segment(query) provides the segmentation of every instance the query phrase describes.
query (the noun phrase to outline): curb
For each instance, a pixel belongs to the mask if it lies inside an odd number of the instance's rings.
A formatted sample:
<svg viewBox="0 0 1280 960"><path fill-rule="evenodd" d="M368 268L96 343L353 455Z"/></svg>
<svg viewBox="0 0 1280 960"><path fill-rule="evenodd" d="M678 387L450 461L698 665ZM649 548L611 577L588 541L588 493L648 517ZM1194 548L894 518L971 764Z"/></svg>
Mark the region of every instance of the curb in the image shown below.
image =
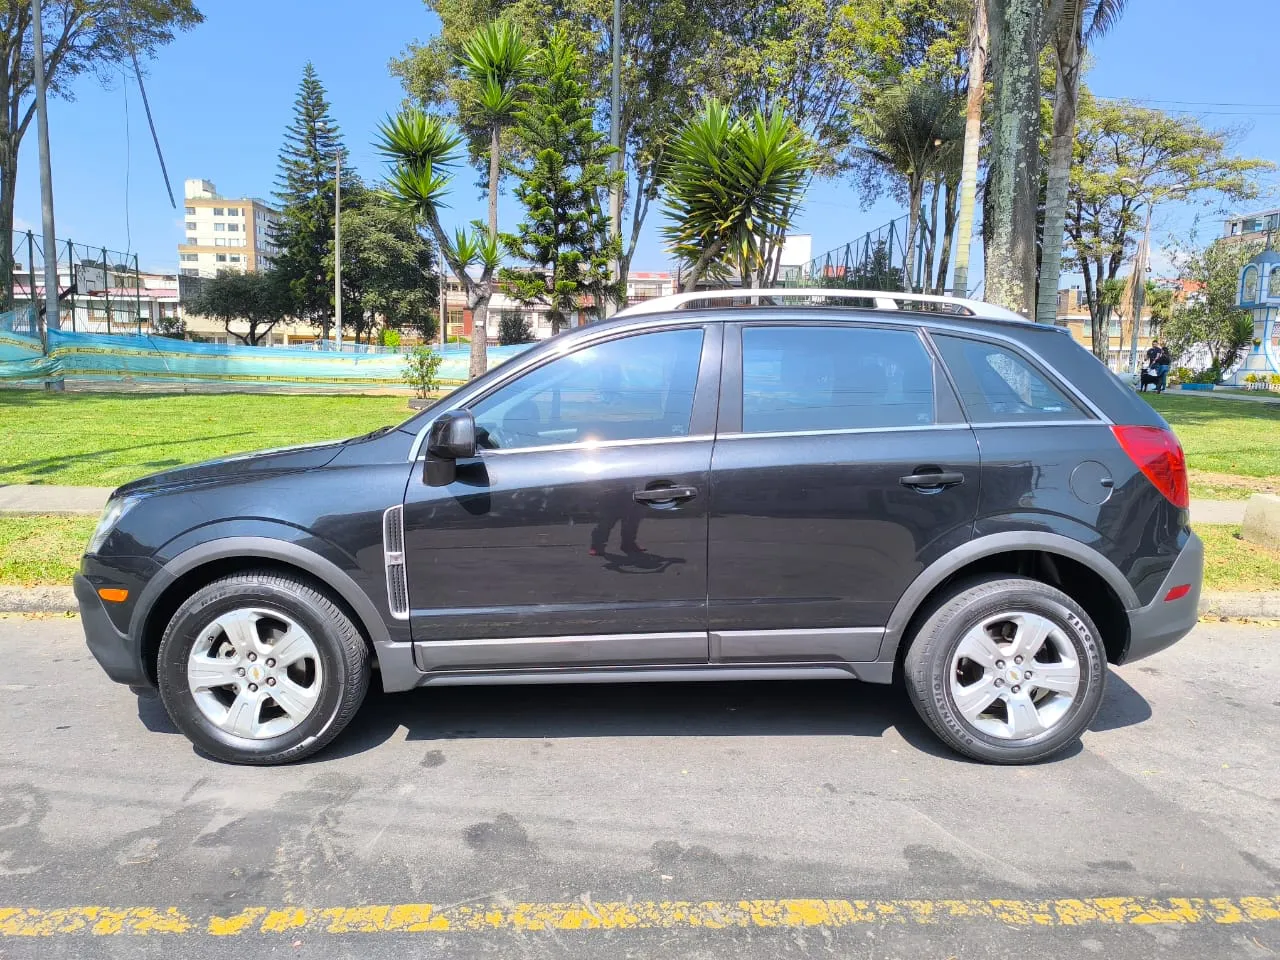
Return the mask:
<svg viewBox="0 0 1280 960"><path fill-rule="evenodd" d="M72 588L67 586L39 586L35 587L0 587L0 613L59 613L76 612L78 608Z"/></svg>
<svg viewBox="0 0 1280 960"><path fill-rule="evenodd" d="M39 586L35 587L0 587L0 613L73 613L79 611L72 588L64 586ZM1280 619L1280 592L1264 593L1210 593L1202 595L1199 605L1200 617L1257 618Z"/></svg>

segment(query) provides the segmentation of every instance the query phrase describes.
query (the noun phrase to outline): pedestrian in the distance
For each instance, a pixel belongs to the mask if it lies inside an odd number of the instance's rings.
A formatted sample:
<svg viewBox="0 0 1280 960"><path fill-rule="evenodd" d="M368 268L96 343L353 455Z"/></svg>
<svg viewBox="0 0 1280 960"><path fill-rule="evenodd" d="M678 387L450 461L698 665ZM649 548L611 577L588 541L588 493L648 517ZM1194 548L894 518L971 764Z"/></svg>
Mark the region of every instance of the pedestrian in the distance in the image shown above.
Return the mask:
<svg viewBox="0 0 1280 960"><path fill-rule="evenodd" d="M1158 393L1163 393L1166 387L1168 374L1171 368L1172 358L1166 346L1160 344L1158 356L1155 361L1158 380L1156 391Z"/></svg>

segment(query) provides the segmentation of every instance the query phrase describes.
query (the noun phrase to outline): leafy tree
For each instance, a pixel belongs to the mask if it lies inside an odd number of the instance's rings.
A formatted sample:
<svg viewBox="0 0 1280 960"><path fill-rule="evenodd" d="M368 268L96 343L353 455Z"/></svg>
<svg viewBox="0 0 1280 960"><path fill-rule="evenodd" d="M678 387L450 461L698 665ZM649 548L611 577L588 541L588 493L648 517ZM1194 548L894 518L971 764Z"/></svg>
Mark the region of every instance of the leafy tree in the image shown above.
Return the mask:
<svg viewBox="0 0 1280 960"><path fill-rule="evenodd" d="M222 322L227 333L246 345L257 346L268 336L275 325L290 316L293 303L287 278L274 269L258 272L221 271L216 278L206 280L194 298L189 302L188 309L195 314L210 317ZM231 327L240 322L247 324L247 333L241 334Z"/></svg>
<svg viewBox="0 0 1280 960"><path fill-rule="evenodd" d="M603 210L602 197L614 179L607 167L612 151L593 125L594 106L586 82L584 64L567 30L556 27L534 58L533 79L526 86L526 103L517 111L515 131L528 160L510 165L518 180L514 192L527 211L515 234L502 234L502 240L513 256L530 264L528 268L505 268L500 277L520 302L547 304L553 332L558 332L567 315L578 309L583 294L591 293L598 310L606 300L618 300L624 294L610 278L610 261L620 256L620 241L610 239L608 218Z"/></svg>
<svg viewBox="0 0 1280 960"><path fill-rule="evenodd" d="M912 78L883 90L858 116L858 123L869 155L906 181L909 204L905 245L904 284L910 290L916 274L916 237L926 181L941 172L958 154L963 142L964 121L960 111L960 98L941 84L927 79ZM937 192L935 188L933 222L936 223Z"/></svg>
<svg viewBox="0 0 1280 960"><path fill-rule="evenodd" d="M359 181L350 165L322 85L310 61L305 66L294 108L294 118L286 131L284 144L280 152L276 194L281 206L281 217L273 238L280 251L274 263L287 282L294 301L294 312L300 319L319 325L326 340L333 321L332 245L334 238L334 226L336 161L342 153L343 191L359 190Z"/></svg>
<svg viewBox="0 0 1280 960"><path fill-rule="evenodd" d="M765 243L771 234L784 232L808 181L816 159L806 136L779 110L767 115L758 109L746 117L734 119L725 105L712 100L675 135L669 148L663 176L666 211L671 224L663 229L673 254L690 265L684 289L691 292L707 271L721 264L735 267L745 284L764 263Z"/></svg>
<svg viewBox="0 0 1280 960"><path fill-rule="evenodd" d="M1172 315L1161 331L1174 356L1180 359L1196 348L1204 348L1209 354L1215 382L1231 369L1253 339L1253 323L1250 313L1235 306L1240 273L1245 263L1258 253L1260 245L1216 241L1189 256L1181 272L1182 278L1200 286L1198 291L1173 306Z"/></svg>
<svg viewBox="0 0 1280 960"><path fill-rule="evenodd" d="M1081 98L1074 149L1075 158L1070 177L1066 223L1068 248L1063 261L1083 274L1085 294L1090 311L1096 346L1102 320L1098 291L1106 281L1115 279L1141 231L1145 207L1173 198L1242 202L1258 196L1257 175L1274 167L1267 161L1239 157L1231 152L1233 134L1205 128L1194 119L1128 104L1095 101L1085 90Z"/></svg>
<svg viewBox="0 0 1280 960"><path fill-rule="evenodd" d="M417 228L379 194L358 188L345 198L342 213L343 268L342 273L344 324L351 323L356 341L367 340L380 321L387 329L412 328L428 341L437 328L436 318L438 277L434 271L434 250ZM325 258L325 269L330 277L333 273L333 255L331 246Z"/></svg>
<svg viewBox="0 0 1280 960"><path fill-rule="evenodd" d="M427 225L443 258L464 290L467 307L472 310L474 330L470 355L470 376L479 376L487 368L487 356L484 345L488 308L501 253L496 235L487 232L456 230L452 239L445 234L439 217L452 176L448 171L458 161L457 152L464 139L442 119L425 113L420 108L408 107L380 125L377 147L392 165L386 187L378 192L413 225ZM468 269L480 265L479 277L473 277Z"/></svg>
<svg viewBox="0 0 1280 960"><path fill-rule="evenodd" d="M1055 68L1055 93L1053 105L1051 142L1048 157L1036 321L1051 325L1056 322L1064 227L1084 53L1089 43L1105 34L1121 16L1128 0L1058 0L1056 18L1047 22Z"/></svg>
<svg viewBox="0 0 1280 960"><path fill-rule="evenodd" d="M533 329L522 313L514 312L504 312L501 316L499 324L499 343L504 346L528 343L534 339Z"/></svg>
<svg viewBox="0 0 1280 960"><path fill-rule="evenodd" d="M501 155L501 133L516 120L520 104L519 94L522 82L531 70L534 49L524 39L515 23L508 19L483 25L464 41L459 59L463 75L468 83L464 90L478 118L488 130L489 141L488 156L488 225L490 233L496 235L498 230L497 211Z"/></svg>
<svg viewBox="0 0 1280 960"><path fill-rule="evenodd" d="M1103 281L1097 291L1098 310L1091 312L1091 342L1094 355L1105 364L1109 362L1110 356L1111 328L1111 316L1124 301L1126 289L1126 281L1116 276Z"/></svg>
<svg viewBox="0 0 1280 960"><path fill-rule="evenodd" d="M42 7L43 60L48 93L72 100L74 79L91 70L105 80L132 66L135 59L147 58L173 39L176 33L196 26L204 19L191 0L151 0L128 7L115 0L44 0ZM12 296L14 259L12 245L15 195L20 145L35 113L32 5L24 0L9 0L0 6L0 289L1 305Z"/></svg>

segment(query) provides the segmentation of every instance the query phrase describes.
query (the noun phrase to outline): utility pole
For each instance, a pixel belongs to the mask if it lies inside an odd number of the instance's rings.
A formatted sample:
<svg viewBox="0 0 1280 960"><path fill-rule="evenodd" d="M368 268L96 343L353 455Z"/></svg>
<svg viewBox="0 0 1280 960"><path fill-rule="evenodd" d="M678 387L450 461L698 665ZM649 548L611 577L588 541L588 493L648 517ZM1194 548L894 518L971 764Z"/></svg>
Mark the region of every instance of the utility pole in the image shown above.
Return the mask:
<svg viewBox="0 0 1280 960"><path fill-rule="evenodd" d="M33 51L34 81L37 115L40 172L46 307L45 326L46 351L49 331L59 331L58 276L47 108L45 67L43 57L42 13L40 0L31 0L33 24ZM60 378L46 382L47 389L63 391L65 382Z"/></svg>
<svg viewBox="0 0 1280 960"><path fill-rule="evenodd" d="M334 284L335 306L335 344L338 352L342 352L342 309L341 286L341 241L340 226L341 192L340 182L341 172L341 145L339 144L336 151L335 180L335 222L334 226L335 246L335 277Z"/></svg>
<svg viewBox="0 0 1280 960"><path fill-rule="evenodd" d="M615 176L623 169L620 132L621 116L621 60L622 0L613 0L612 68L610 145L615 151L611 158L611 169ZM611 239L621 240L621 228L622 184L616 182L610 190L610 221ZM614 261L612 273L615 280L620 279L621 263L620 258ZM607 315L603 311L613 311L609 304L602 304L602 315Z"/></svg>
<svg viewBox="0 0 1280 960"><path fill-rule="evenodd" d="M1148 259L1153 202L1148 199L1143 238L1135 254L1133 270L1131 350L1130 352L1129 373L1136 373L1138 369L1138 343L1141 314L1145 301L1145 291L1147 264Z"/></svg>

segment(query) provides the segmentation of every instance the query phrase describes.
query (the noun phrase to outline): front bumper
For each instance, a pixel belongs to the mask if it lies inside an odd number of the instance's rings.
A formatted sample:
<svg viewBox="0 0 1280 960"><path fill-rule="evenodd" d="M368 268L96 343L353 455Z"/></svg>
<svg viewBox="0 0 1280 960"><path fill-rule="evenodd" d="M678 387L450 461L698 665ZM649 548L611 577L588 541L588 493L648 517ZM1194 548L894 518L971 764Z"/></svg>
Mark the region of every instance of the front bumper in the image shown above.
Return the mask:
<svg viewBox="0 0 1280 960"><path fill-rule="evenodd" d="M75 574L73 584L88 648L103 669L112 680L132 686L150 686L150 681L143 666L140 651L127 634L116 628L93 584L81 574Z"/></svg>
<svg viewBox="0 0 1280 960"><path fill-rule="evenodd" d="M1143 607L1127 612L1130 627L1128 644L1120 663L1128 663L1151 655L1170 646L1191 631L1196 624L1203 577L1204 551L1202 541L1192 532L1151 603ZM1182 597L1168 602L1164 599L1170 590L1184 584L1190 584L1190 590Z"/></svg>

